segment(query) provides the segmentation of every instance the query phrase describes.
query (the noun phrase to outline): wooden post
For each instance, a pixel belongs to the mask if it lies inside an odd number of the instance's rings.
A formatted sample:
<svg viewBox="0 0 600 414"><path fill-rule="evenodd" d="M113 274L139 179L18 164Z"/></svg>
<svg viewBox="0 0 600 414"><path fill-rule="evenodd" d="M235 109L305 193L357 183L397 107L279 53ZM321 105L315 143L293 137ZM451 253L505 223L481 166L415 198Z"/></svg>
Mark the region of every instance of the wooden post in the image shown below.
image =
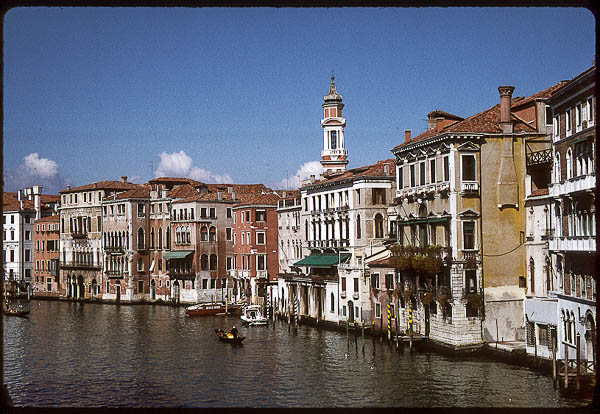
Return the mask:
<svg viewBox="0 0 600 414"><path fill-rule="evenodd" d="M553 381L555 387L556 385L557 376L556 355L556 331L552 330L551 340L552 342L552 365Z"/></svg>
<svg viewBox="0 0 600 414"><path fill-rule="evenodd" d="M412 309L412 305L409 298L409 349L413 350L412 349L413 335L413 328Z"/></svg>
<svg viewBox="0 0 600 414"><path fill-rule="evenodd" d="M347 342L349 346L349 322L347 317L346 322L346 326Z"/></svg>
<svg viewBox="0 0 600 414"><path fill-rule="evenodd" d="M499 333L498 326L498 322L496 317L495 323L496 323L497 339L496 344L496 348L498 347Z"/></svg>
<svg viewBox="0 0 600 414"><path fill-rule="evenodd" d="M580 335L578 332L576 339L576 389L577 390L581 389L580 388L580 338L581 340Z"/></svg>
<svg viewBox="0 0 600 414"><path fill-rule="evenodd" d="M534 327L533 334L534 352L534 367L537 361L537 342L535 333L535 329Z"/></svg>
<svg viewBox="0 0 600 414"><path fill-rule="evenodd" d="M399 298L395 308L397 313L396 318L396 347L398 350L399 346L399 315L400 313L399 308L400 310L399 303Z"/></svg>
<svg viewBox="0 0 600 414"><path fill-rule="evenodd" d="M363 319L362 322L362 350L364 355L364 349L365 333L365 324Z"/></svg>
<svg viewBox="0 0 600 414"><path fill-rule="evenodd" d="M563 342L565 351L564 354L564 384L565 390L568 389L568 346L564 343Z"/></svg>

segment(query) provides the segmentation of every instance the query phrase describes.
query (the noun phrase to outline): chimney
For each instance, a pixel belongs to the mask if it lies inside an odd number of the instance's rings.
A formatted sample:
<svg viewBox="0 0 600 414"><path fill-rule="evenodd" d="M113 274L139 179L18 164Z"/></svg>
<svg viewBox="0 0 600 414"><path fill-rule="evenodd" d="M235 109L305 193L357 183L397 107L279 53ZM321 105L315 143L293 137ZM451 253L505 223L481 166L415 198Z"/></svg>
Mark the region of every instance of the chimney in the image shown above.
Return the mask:
<svg viewBox="0 0 600 414"><path fill-rule="evenodd" d="M384 174L387 176L389 176L390 172L390 165L388 164L384 164Z"/></svg>
<svg viewBox="0 0 600 414"><path fill-rule="evenodd" d="M498 89L500 96L500 127L504 133L513 133L513 125L511 119L511 100L512 94L515 88L512 86L499 86Z"/></svg>
<svg viewBox="0 0 600 414"><path fill-rule="evenodd" d="M121 181L122 183L126 183L127 182L127 178L129 177L125 176L121 176Z"/></svg>
<svg viewBox="0 0 600 414"><path fill-rule="evenodd" d="M232 186L228 186L227 188L227 192L230 193L234 192L233 191L233 187Z"/></svg>
<svg viewBox="0 0 600 414"><path fill-rule="evenodd" d="M235 192L231 191L233 192L231 192L232 200L235 201L236 197L235 196Z"/></svg>
<svg viewBox="0 0 600 414"><path fill-rule="evenodd" d="M218 191L217 193L218 197L218 201L222 201L223 197L223 193L222 191Z"/></svg>
<svg viewBox="0 0 600 414"><path fill-rule="evenodd" d="M404 131L405 135L405 142L406 142L410 141L411 137L411 131L412 130L408 129Z"/></svg>
<svg viewBox="0 0 600 414"><path fill-rule="evenodd" d="M18 190L17 193L17 197L18 201L21 201L22 195L22 190Z"/></svg>
<svg viewBox="0 0 600 414"><path fill-rule="evenodd" d="M168 198L169 194L169 190L165 188L163 188L162 191L162 198Z"/></svg>
<svg viewBox="0 0 600 414"><path fill-rule="evenodd" d="M439 132L442 130L443 126L443 121L446 119L443 117L437 117L435 121L436 121L436 131Z"/></svg>
<svg viewBox="0 0 600 414"><path fill-rule="evenodd" d="M66 187L67 192L68 191L71 190L71 185L68 184Z"/></svg>
<svg viewBox="0 0 600 414"><path fill-rule="evenodd" d="M310 180L311 184L314 184L315 180L315 175L313 174L311 175L310 176Z"/></svg>
<svg viewBox="0 0 600 414"><path fill-rule="evenodd" d="M41 200L42 186L40 185L34 185L32 188L33 197L34 201L34 206L36 213L36 219L42 218L41 217Z"/></svg>

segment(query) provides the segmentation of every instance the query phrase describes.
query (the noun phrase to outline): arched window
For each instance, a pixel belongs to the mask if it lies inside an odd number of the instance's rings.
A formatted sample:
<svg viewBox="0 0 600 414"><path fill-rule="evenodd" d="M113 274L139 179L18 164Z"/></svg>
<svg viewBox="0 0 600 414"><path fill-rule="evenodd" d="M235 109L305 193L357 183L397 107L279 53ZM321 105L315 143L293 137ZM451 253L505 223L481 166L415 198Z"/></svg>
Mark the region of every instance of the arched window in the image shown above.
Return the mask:
<svg viewBox="0 0 600 414"><path fill-rule="evenodd" d="M208 228L206 226L202 226L201 231L201 241L208 241Z"/></svg>
<svg viewBox="0 0 600 414"><path fill-rule="evenodd" d="M201 270L209 270L208 257L208 255L204 254L201 257Z"/></svg>
<svg viewBox="0 0 600 414"><path fill-rule="evenodd" d="M166 243L165 248L169 250L170 250L171 246L171 234L170 227L167 227L166 234Z"/></svg>
<svg viewBox="0 0 600 414"><path fill-rule="evenodd" d="M554 211L554 215L556 220L556 234L559 238L563 236L562 231L562 213L561 209L560 204L558 201L557 203L555 203Z"/></svg>
<svg viewBox="0 0 600 414"><path fill-rule="evenodd" d="M209 232L209 239L212 243L213 242L217 241L217 236L216 227L212 226L211 225Z"/></svg>
<svg viewBox="0 0 600 414"><path fill-rule="evenodd" d="M424 203L420 205L419 210L419 214L418 212L419 217L426 217L427 215L427 208L425 204Z"/></svg>
<svg viewBox="0 0 600 414"><path fill-rule="evenodd" d="M555 183L559 183L561 180L561 175L560 158L560 154L557 152L555 156L554 171L555 177L554 181Z"/></svg>
<svg viewBox="0 0 600 414"><path fill-rule="evenodd" d="M151 228L150 237L150 248L153 249L155 248L155 232L154 227Z"/></svg>
<svg viewBox="0 0 600 414"><path fill-rule="evenodd" d="M330 306L330 310L332 313L335 312L335 300L334 293L331 293L330 300L331 304Z"/></svg>
<svg viewBox="0 0 600 414"><path fill-rule="evenodd" d="M210 270L212 271L216 271L217 269L217 255L215 254L211 254L210 257Z"/></svg>
<svg viewBox="0 0 600 414"><path fill-rule="evenodd" d="M383 238L384 230L383 232L384 227L383 224L383 217L379 212L375 217L375 238Z"/></svg>
<svg viewBox="0 0 600 414"><path fill-rule="evenodd" d="M563 337L564 341L567 341L568 339L568 324L567 317L565 314L564 310L561 310L562 317L563 323Z"/></svg>
<svg viewBox="0 0 600 414"><path fill-rule="evenodd" d="M181 242L181 240L180 227L176 227L175 231L176 237L176 244L180 244Z"/></svg>
<svg viewBox="0 0 600 414"><path fill-rule="evenodd" d="M356 224L356 237L357 239L361 239L362 235L361 234L361 219L360 215L357 215Z"/></svg>
<svg viewBox="0 0 600 414"><path fill-rule="evenodd" d="M570 147L567 151L566 157L567 179L571 179L573 176L573 160L572 151Z"/></svg>
<svg viewBox="0 0 600 414"><path fill-rule="evenodd" d="M143 258L139 258L137 262L137 267L138 271L143 271L144 269L144 263Z"/></svg>
<svg viewBox="0 0 600 414"><path fill-rule="evenodd" d="M191 242L191 237L190 228L189 226L185 228L185 242L188 244L192 243Z"/></svg>
<svg viewBox="0 0 600 414"><path fill-rule="evenodd" d="M145 249L145 236L144 231L141 227L138 229L137 238L137 248L142 250Z"/></svg>
<svg viewBox="0 0 600 414"><path fill-rule="evenodd" d="M162 227L159 227L158 232L158 249L162 249L163 243L162 236L163 238Z"/></svg>

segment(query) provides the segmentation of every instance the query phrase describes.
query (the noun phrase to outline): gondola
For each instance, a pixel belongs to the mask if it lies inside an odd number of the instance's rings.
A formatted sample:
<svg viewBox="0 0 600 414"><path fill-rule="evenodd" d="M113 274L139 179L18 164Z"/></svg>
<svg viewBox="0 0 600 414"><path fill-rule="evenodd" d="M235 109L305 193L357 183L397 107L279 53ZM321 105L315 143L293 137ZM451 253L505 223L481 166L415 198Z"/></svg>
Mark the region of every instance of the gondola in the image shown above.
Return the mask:
<svg viewBox="0 0 600 414"><path fill-rule="evenodd" d="M10 308L8 309L3 309L4 314L8 316L28 317L30 310L18 309Z"/></svg>
<svg viewBox="0 0 600 414"><path fill-rule="evenodd" d="M215 329L215 332L219 340L233 344L236 344L241 345L243 340L246 338L244 336L240 336L234 337L232 333L230 332L226 332L221 329Z"/></svg>

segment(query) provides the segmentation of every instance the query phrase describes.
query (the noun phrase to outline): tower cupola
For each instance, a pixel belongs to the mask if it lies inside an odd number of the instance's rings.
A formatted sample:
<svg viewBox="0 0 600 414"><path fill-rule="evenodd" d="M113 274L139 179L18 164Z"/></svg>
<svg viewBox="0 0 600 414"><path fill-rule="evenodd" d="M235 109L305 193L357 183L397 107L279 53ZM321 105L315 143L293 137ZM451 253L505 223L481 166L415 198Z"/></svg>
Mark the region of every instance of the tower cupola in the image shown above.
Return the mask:
<svg viewBox="0 0 600 414"><path fill-rule="evenodd" d="M344 130L346 125L346 121L342 116L342 111L344 107L342 100L342 96L336 91L335 78L332 73L331 82L328 94L324 96L324 102L322 105L324 112L323 119L320 121L324 131L323 144L323 150L321 153L321 161L324 171L324 175L346 172L347 158L347 151L345 148L345 143Z"/></svg>

